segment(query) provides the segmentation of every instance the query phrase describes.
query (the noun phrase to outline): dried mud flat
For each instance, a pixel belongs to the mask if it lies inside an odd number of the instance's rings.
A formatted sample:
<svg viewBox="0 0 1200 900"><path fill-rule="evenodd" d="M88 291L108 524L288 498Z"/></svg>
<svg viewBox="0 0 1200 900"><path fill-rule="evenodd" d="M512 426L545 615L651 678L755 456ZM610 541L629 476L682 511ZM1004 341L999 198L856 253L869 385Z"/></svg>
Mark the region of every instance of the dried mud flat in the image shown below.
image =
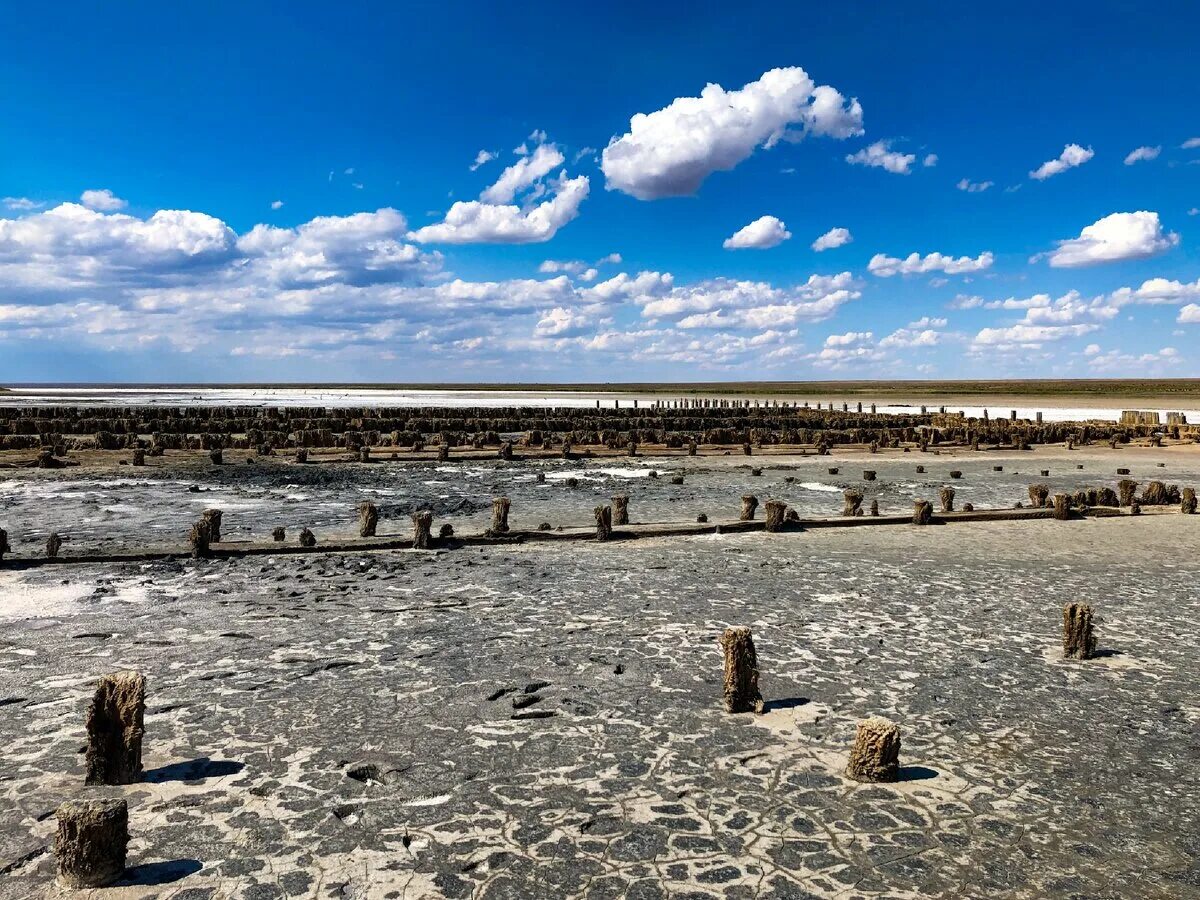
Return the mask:
<svg viewBox="0 0 1200 900"><path fill-rule="evenodd" d="M0 899L53 894L53 811L63 799L111 794L129 799L131 840L128 878L97 897L803 898L807 897L1200 897L1199 636L1195 627L1200 518L1167 515L1117 519L821 530L588 544L469 547L445 553L397 552L56 567L0 575ZM123 789L82 787L83 714L97 676L124 667L147 675L146 781ZM767 708L763 716L723 712L718 634L730 623L753 627ZM883 714L903 727L900 784L865 786L842 778L856 719ZM1058 660L1062 604L1079 598L1096 606L1102 658L1084 662ZM890 468L933 459L871 459L889 484ZM738 495L721 481L726 506Z"/></svg>

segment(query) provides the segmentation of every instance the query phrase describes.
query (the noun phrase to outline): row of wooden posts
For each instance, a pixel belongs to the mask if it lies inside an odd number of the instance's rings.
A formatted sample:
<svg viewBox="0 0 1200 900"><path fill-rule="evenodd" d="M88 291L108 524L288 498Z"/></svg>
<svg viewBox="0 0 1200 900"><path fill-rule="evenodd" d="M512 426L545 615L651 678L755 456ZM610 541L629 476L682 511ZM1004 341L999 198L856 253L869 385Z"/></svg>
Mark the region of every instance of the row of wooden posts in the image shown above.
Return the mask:
<svg viewBox="0 0 1200 900"><path fill-rule="evenodd" d="M139 782L143 775L143 751L146 678L136 671L123 671L101 676L86 716L85 785L127 785ZM95 888L114 883L125 873L129 828L128 805L125 799L86 799L66 801L58 807L55 849L60 884L70 888ZM750 627L728 627L718 639L723 656L723 700L728 713L764 713L765 704L760 692L758 659ZM860 721L844 775L859 782L890 783L899 780L901 739L899 726L883 717L873 716ZM1088 604L1072 603L1063 609L1063 654L1065 658L1090 659L1096 651L1092 609Z"/></svg>

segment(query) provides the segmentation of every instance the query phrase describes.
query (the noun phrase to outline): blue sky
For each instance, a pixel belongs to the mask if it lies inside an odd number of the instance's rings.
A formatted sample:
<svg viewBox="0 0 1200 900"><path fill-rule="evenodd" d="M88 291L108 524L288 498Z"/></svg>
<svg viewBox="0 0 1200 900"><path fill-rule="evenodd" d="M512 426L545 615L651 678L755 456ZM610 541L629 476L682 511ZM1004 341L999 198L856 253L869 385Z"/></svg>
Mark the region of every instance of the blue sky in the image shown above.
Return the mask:
<svg viewBox="0 0 1200 900"><path fill-rule="evenodd" d="M580 10L536 3L515 9L484 5L68 5L7 9L0 27L0 380L217 380L574 381L939 377L1199 376L1200 85L1187 35L1200 30L1195 4L1007 3L1003 12L938 4L749 5L616 4Z"/></svg>

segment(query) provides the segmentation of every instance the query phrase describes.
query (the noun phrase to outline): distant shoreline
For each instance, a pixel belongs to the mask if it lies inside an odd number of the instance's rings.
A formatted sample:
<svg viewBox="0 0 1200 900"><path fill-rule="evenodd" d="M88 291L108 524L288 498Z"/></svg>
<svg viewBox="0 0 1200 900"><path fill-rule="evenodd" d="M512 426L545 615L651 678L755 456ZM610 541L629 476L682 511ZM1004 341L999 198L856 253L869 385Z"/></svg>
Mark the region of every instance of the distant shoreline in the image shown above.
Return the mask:
<svg viewBox="0 0 1200 900"><path fill-rule="evenodd" d="M970 399L988 398L993 404L1032 398L1051 398L1110 403L1116 401L1165 404L1200 401L1200 378L1186 379L977 380L837 381L765 381L556 383L546 382L514 383L318 382L128 383L31 383L10 382L0 388L0 394L12 393L11 389L159 389L190 390L235 389L324 391L328 390L522 392L631 394L672 396L725 395L853 399L857 397L918 403L931 400L947 406Z"/></svg>

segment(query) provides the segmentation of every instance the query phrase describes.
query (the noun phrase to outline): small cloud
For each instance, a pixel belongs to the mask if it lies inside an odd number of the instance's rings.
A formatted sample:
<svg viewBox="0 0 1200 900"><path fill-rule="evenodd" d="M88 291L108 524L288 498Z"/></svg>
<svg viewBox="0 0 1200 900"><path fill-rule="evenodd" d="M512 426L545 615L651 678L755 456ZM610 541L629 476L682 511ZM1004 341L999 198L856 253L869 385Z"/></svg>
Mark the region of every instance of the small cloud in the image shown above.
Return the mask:
<svg viewBox="0 0 1200 900"><path fill-rule="evenodd" d="M1099 345L1094 343L1091 343L1086 346L1083 351L1084 355L1089 356L1094 356L1100 353L1101 349Z"/></svg>
<svg viewBox="0 0 1200 900"><path fill-rule="evenodd" d="M80 201L84 206L94 210L103 211L114 211L124 208L128 205L126 201L117 197L108 189L100 190L85 190L80 197Z"/></svg>
<svg viewBox="0 0 1200 900"><path fill-rule="evenodd" d="M1094 157L1094 152L1091 147L1085 148L1077 144L1072 143L1065 146L1058 158L1048 161L1029 173L1030 178L1037 180L1045 180L1087 162Z"/></svg>
<svg viewBox="0 0 1200 900"><path fill-rule="evenodd" d="M976 258L966 256L955 258L935 251L922 257L919 253L914 252L904 259L894 258L881 253L872 257L868 264L868 271L879 277L891 277L897 275L913 275L941 271L948 275L966 274L981 271L991 267L994 261L993 252L985 251Z"/></svg>
<svg viewBox="0 0 1200 900"><path fill-rule="evenodd" d="M992 187L994 183L992 181L976 182L970 182L967 178L963 178L958 182L956 186L958 190L970 193L976 193L983 192Z"/></svg>
<svg viewBox="0 0 1200 900"><path fill-rule="evenodd" d="M853 240L851 233L848 229L841 227L835 227L817 238L811 245L812 249L817 252L822 252L829 249L837 248L849 243Z"/></svg>
<svg viewBox="0 0 1200 900"><path fill-rule="evenodd" d="M585 158L590 157L594 158L597 152L596 149L589 146L585 146L576 152L573 157L573 162L576 163Z"/></svg>
<svg viewBox="0 0 1200 900"><path fill-rule="evenodd" d="M343 174L347 176L352 176L355 172L355 167L351 167L345 169Z"/></svg>
<svg viewBox="0 0 1200 900"><path fill-rule="evenodd" d="M937 154L931 153L925 156L922 163L924 167L934 167L938 164L939 158Z"/></svg>
<svg viewBox="0 0 1200 900"><path fill-rule="evenodd" d="M1181 146L1182 149L1193 149L1200 148L1200 137L1193 137L1183 142Z"/></svg>
<svg viewBox="0 0 1200 900"><path fill-rule="evenodd" d="M352 182L353 187L358 190L362 190L364 187L363 183L356 182Z"/></svg>
<svg viewBox="0 0 1200 900"><path fill-rule="evenodd" d="M1135 164L1140 161L1149 161L1157 158L1161 152L1162 146L1149 147L1151 146L1140 146L1132 151L1125 157L1124 163L1127 167Z"/></svg>
<svg viewBox="0 0 1200 900"><path fill-rule="evenodd" d="M787 230L784 222L774 216L766 215L743 227L723 242L724 249L767 249L775 247L793 236Z"/></svg>
<svg viewBox="0 0 1200 900"><path fill-rule="evenodd" d="M7 209L15 211L29 211L42 208L46 204L24 197L6 197L0 200Z"/></svg>
<svg viewBox="0 0 1200 900"><path fill-rule="evenodd" d="M281 209L284 205L284 201L280 200L276 200L271 203L271 209L276 210Z"/></svg>
<svg viewBox="0 0 1200 900"><path fill-rule="evenodd" d="M882 168L889 172L896 174L909 174L912 166L916 159L915 154L905 154L889 150L891 141L880 140L852 154L848 154L844 159L851 164Z"/></svg>
<svg viewBox="0 0 1200 900"><path fill-rule="evenodd" d="M1200 208L1196 207L1193 207L1189 209L1187 214L1190 216L1200 215Z"/></svg>
<svg viewBox="0 0 1200 900"><path fill-rule="evenodd" d="M498 153L486 150L479 150L473 162L469 167L470 171L475 171L487 163L497 158Z"/></svg>

